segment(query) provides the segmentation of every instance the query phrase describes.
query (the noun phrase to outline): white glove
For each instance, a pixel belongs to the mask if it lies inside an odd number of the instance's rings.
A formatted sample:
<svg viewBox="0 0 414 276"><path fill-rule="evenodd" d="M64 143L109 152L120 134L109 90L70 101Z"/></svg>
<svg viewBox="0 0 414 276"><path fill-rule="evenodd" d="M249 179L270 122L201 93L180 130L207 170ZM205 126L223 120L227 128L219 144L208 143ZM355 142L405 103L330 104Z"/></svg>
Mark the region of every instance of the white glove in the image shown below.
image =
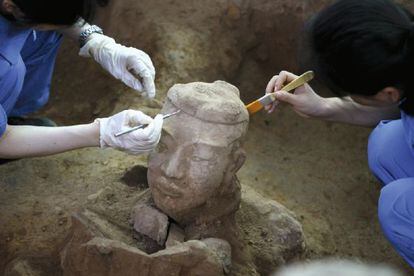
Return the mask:
<svg viewBox="0 0 414 276"><path fill-rule="evenodd" d="M97 119L100 124L100 144L101 148L105 148L110 147L136 155L149 152L156 147L160 139L163 122L163 115L158 115L153 119L140 111L130 110L126 110L107 118ZM141 124L150 124L146 127L115 138L115 134L124 131Z"/></svg>
<svg viewBox="0 0 414 276"><path fill-rule="evenodd" d="M155 81L155 69L150 57L144 52L135 48L124 46L116 43L114 39L104 35L93 33L95 34L90 35L88 42L80 49L79 55L86 57L91 57L116 78L122 81L130 87L140 92L145 96L150 98L154 98L156 93L154 79ZM136 76L140 78L139 80Z"/></svg>

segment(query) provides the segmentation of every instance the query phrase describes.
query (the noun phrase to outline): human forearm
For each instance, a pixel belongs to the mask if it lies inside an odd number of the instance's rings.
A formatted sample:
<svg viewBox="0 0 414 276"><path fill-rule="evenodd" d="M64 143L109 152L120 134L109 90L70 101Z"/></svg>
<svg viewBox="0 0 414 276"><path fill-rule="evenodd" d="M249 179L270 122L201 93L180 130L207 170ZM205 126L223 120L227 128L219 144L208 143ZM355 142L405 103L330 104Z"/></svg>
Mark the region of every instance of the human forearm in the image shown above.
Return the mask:
<svg viewBox="0 0 414 276"><path fill-rule="evenodd" d="M109 117L96 119L94 123L88 124L63 127L12 126L8 125L5 132L0 139L0 158L13 159L27 157L33 157L50 155L81 148L90 147L112 148L132 154L142 154L151 152L158 143L161 135L163 120L163 115L157 115L154 120L140 111L132 110L126 110ZM149 124L146 127L118 137L115 134L135 126L143 124Z"/></svg>
<svg viewBox="0 0 414 276"><path fill-rule="evenodd" d="M78 41L81 33L85 30L90 27L90 24L83 19L81 17L76 23L69 27L58 30L64 35L72 40L77 41Z"/></svg>
<svg viewBox="0 0 414 276"><path fill-rule="evenodd" d="M323 110L321 113L313 117L316 118L336 122L345 123L362 126L371 127L375 126L382 120L399 118L400 114L398 108L398 104L390 106L379 107L367 106L362 105L355 102L349 97L341 98L333 97L335 98L326 98Z"/></svg>
<svg viewBox="0 0 414 276"><path fill-rule="evenodd" d="M283 85L296 79L298 76L286 71L282 71L279 75L275 75L269 82L266 89L266 93L270 93L274 92L278 102L283 102L288 104L300 115L307 118L314 118L329 121L345 123L369 127L375 126L382 120L399 118L400 114L398 104L378 107L361 105L352 100L350 97L338 98L324 98L320 96L307 84L296 89L293 94L283 91ZM271 113L275 109L276 103L265 108Z"/></svg>
<svg viewBox="0 0 414 276"><path fill-rule="evenodd" d="M11 159L27 157L43 156L55 154L79 148L99 146L99 123L95 122L90 124L64 127L46 127L24 126L8 126L5 133L0 140L0 158L6 158Z"/></svg>

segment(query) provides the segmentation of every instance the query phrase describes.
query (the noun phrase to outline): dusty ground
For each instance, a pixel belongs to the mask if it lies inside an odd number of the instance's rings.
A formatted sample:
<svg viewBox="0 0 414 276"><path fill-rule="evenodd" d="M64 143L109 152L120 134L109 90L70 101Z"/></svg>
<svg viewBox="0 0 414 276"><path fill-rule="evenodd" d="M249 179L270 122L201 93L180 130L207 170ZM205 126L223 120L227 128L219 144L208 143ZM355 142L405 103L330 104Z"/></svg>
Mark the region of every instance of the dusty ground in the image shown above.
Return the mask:
<svg viewBox="0 0 414 276"><path fill-rule="evenodd" d="M157 101L151 102L144 100L102 71L91 61L77 57L74 43L65 42L60 53L53 84L51 102L42 112L62 124L87 122L96 117L105 116L130 107L140 109L150 114L156 114L167 89L176 82L226 80L238 86L246 103L261 94L269 78L282 69L296 70L295 49L299 29L304 19L329 1L318 0L300 1L278 0L233 1L217 0L207 1L159 0L125 0L112 2L110 9L101 12L99 21L108 34L112 35L119 41L145 50L150 53L158 70L157 83L159 89ZM412 274L381 234L376 215L379 185L369 172L366 160L366 143L370 130L361 128L301 119L283 106L279 112L270 116L263 113L252 117L246 144L249 159L239 174L242 184L251 186L263 195L278 200L296 213L303 224L308 246L307 258L318 258L322 256L345 256L367 261L388 263ZM130 171L136 164L145 164L145 157L133 157L110 150L86 149L46 158L20 160L0 167L0 275L7 262L18 256L43 256L47 262L40 262L39 267L49 275L60 275L56 250L63 241L70 225L69 214L85 205L88 196L107 186L120 185L134 192L133 180L145 178L141 172Z"/></svg>

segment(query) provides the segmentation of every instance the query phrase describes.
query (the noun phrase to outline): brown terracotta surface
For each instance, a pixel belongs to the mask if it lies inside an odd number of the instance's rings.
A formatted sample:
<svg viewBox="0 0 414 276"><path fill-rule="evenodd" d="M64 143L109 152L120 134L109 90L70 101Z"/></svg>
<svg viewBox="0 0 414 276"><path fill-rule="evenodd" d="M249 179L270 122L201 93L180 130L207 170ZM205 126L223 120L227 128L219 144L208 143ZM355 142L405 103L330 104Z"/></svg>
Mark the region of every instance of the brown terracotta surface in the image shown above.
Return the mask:
<svg viewBox="0 0 414 276"><path fill-rule="evenodd" d="M170 275L215 275L210 269L233 275L264 275L270 273L283 263L300 258L304 251L304 240L302 228L291 212L277 202L263 198L251 189L244 190L241 204L241 208L236 214L235 221L228 217L224 220L216 220L213 227L205 228L201 226L192 232L209 236L200 240L189 239L187 235L174 224L170 227L169 236L166 248L154 246L155 242L137 237L132 225L122 221L124 211L130 203L123 200L127 193L121 189L102 191L94 200L94 205L86 204L95 211L87 209L74 215L71 220L72 224L70 231L60 252L61 260L61 266L64 275L117 275L128 275L136 271L140 271L146 275L164 275L165 271L170 271ZM113 207L113 202L118 202L118 214L102 212ZM147 202L146 198L137 193L134 197L138 201ZM125 266L129 262L135 263L131 266ZM106 201L110 194L111 202ZM35 258L29 264L39 260ZM175 239L174 243L169 239ZM14 260L9 267L16 262Z"/></svg>
<svg viewBox="0 0 414 276"><path fill-rule="evenodd" d="M225 248L210 247L202 241L190 241L178 244L169 248L150 255L113 237L109 238L104 237L109 235L100 231L95 223L91 220L89 215L83 213L73 217L73 225L70 239L61 253L61 263L63 271L63 275L83 276L114 276L121 275L125 276L134 275L151 276L174 275L223 275L223 267L221 263L222 255L227 255L228 253Z"/></svg>
<svg viewBox="0 0 414 276"><path fill-rule="evenodd" d="M331 0L214 0L207 3L203 0L139 0L112 1L109 9L100 13L99 24L103 26L106 33L116 38L119 42L143 49L150 53L157 69L158 100L151 102L143 99L104 72L89 59L82 59L77 56L77 44L66 41L60 51L53 82L50 104L40 112L63 124L83 123L128 108L136 108L153 115L159 112L167 91L173 84L200 81L226 80L240 88L242 100L247 103L262 94L267 81L283 68L297 72L296 46L301 35L299 31L304 20ZM267 198L275 199L295 212L302 224L308 248L303 259L314 259L325 256L351 257L366 261L389 263L409 273L413 273L396 253L382 235L375 213L380 186L369 172L366 160L366 143L370 130L361 128L301 119L283 105L273 117L262 113L251 118L245 146L248 157L238 175L243 187L250 187ZM132 195L146 186L145 158L130 157L118 152L85 149L52 157L21 160L0 166L0 273L21 261L25 267L47 271L47 275L61 275L59 251L71 226L70 214L94 202L94 197L87 197L102 191L101 195L111 207L105 211L118 216L127 226L131 210L119 211L119 202L131 201ZM414 11L414 3L410 0L401 0L410 8ZM314 82L318 94L329 95ZM263 242L252 235L251 244ZM118 189L126 193L117 198ZM251 216L252 224L258 218Z"/></svg>
<svg viewBox="0 0 414 276"><path fill-rule="evenodd" d="M141 275L163 275L168 271L169 275L205 275L259 273L271 273L278 265L302 255L304 248L304 239L302 229L292 213L278 203L264 199L252 191L245 194L244 203L246 207L235 216L239 208L241 192L236 173L245 162L245 153L241 147L247 130L248 116L246 108L240 100L238 89L225 82L196 83L174 86L168 94L168 98L162 110L165 115L180 107L181 113L166 120L160 146L149 158L148 181L150 189L130 195L135 203L131 205L131 200L122 201L125 191L106 189L88 197L91 202L85 211L75 214L71 232L61 253L63 274L68 275L130 275L139 270ZM197 250L193 252L193 247L188 245L201 241L201 246L207 246L206 257L197 257ZM128 206L133 207L130 230L124 219ZM173 223L169 231L166 249L163 245L167 237L168 218L167 214L184 229ZM262 239L260 251L256 250L257 243ZM252 225L251 217L261 218ZM123 268L128 263L133 263L132 267ZM248 235L254 235L254 244ZM124 256L121 264L118 255ZM213 114L205 119L205 113ZM116 206L117 213L110 211ZM159 248L153 247L154 242L158 244ZM165 214L155 208L160 208ZM178 264L176 258L181 260Z"/></svg>
<svg viewBox="0 0 414 276"><path fill-rule="evenodd" d="M167 238L169 224L167 215L152 207L145 204L139 203L134 207L132 216L134 230L137 232L147 236L155 241L160 245L163 246Z"/></svg>
<svg viewBox="0 0 414 276"><path fill-rule="evenodd" d="M205 83L191 83L183 85L175 85L169 90L167 99L161 111L164 115L178 110L182 112L166 120L163 127L163 133L158 148L149 156L148 169L148 183L156 205L163 211L181 225L211 223L217 219L226 216L233 216L240 204L240 186L236 173L243 166L246 156L242 144L247 131L249 117L246 109L239 97L239 91L233 86L224 82L216 82L211 84Z"/></svg>

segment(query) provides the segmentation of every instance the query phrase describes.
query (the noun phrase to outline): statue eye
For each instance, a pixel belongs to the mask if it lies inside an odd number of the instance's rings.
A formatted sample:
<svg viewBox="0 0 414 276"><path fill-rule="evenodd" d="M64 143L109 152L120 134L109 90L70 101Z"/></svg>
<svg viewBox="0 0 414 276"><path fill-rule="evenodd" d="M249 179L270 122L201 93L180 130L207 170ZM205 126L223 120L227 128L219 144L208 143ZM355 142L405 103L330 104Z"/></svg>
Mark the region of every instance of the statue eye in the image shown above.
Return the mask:
<svg viewBox="0 0 414 276"><path fill-rule="evenodd" d="M211 158L209 157L205 157L201 156L193 155L191 158L192 161L197 162L206 162L211 161Z"/></svg>
<svg viewBox="0 0 414 276"><path fill-rule="evenodd" d="M208 159L200 157L201 156L192 156L191 159L192 161L197 162L208 161Z"/></svg>

